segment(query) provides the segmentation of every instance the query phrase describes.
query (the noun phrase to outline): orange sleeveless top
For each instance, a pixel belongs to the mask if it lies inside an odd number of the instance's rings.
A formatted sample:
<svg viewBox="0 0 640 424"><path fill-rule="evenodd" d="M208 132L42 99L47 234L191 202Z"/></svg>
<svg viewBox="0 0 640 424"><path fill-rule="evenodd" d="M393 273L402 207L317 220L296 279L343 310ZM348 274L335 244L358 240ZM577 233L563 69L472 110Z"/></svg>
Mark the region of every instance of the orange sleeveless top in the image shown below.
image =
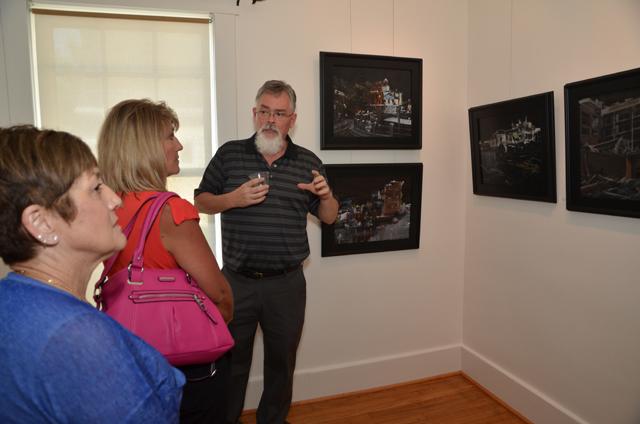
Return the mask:
<svg viewBox="0 0 640 424"><path fill-rule="evenodd" d="M143 266L153 268L166 269L179 267L174 258L165 248L161 240L160 229L160 212L151 228L145 244ZM153 201L148 201L139 213L125 248L120 253L109 273L111 275L123 268L128 267L140 237L145 217ZM153 191L127 193L121 196L123 202L122 207L116 210L119 225L124 229L140 206L144 201L157 192ZM173 197L164 205L169 207L175 224L178 225L187 220L194 220L199 221L199 215L197 209L188 201L178 197Z"/></svg>

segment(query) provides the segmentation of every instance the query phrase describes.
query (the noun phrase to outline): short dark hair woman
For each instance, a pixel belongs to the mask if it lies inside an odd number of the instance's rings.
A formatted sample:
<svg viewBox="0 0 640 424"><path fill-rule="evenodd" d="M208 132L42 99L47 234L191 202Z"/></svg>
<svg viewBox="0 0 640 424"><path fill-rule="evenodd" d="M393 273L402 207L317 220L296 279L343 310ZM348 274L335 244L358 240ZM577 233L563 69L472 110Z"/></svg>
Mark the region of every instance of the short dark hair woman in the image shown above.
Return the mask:
<svg viewBox="0 0 640 424"><path fill-rule="evenodd" d="M13 269L0 283L0 364L0 422L73 422L102 423L177 422L184 376L174 368L153 348L85 301L85 291L93 269L104 259L125 246L126 240L118 225L115 211L122 201L101 179L95 158L86 144L71 134L25 126L0 128L0 257Z"/></svg>

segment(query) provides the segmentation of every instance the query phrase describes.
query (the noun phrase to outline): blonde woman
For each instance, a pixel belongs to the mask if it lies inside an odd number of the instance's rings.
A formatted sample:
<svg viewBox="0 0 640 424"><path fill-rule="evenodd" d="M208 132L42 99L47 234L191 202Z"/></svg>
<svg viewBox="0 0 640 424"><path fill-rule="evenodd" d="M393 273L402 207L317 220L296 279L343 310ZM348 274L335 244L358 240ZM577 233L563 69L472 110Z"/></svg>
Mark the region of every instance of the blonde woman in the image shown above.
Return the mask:
<svg viewBox="0 0 640 424"><path fill-rule="evenodd" d="M33 422L138 423L142 422L169 423L177 421L184 376L174 368L153 348L85 301L85 291L92 272L100 262L125 246L126 239L118 226L115 211L122 201L101 179L95 158L86 144L71 134L26 126L0 128L0 257L13 269L0 283L0 364L0 422L28 423Z"/></svg>
<svg viewBox="0 0 640 424"><path fill-rule="evenodd" d="M126 225L144 201L155 193L166 191L167 177L179 173L179 153L183 148L175 134L179 127L179 121L176 113L163 102L153 102L147 99L137 100L121 101L110 110L101 128L98 144L98 157L104 180L122 197L123 205L117 212L120 226ZM152 227L145 246L144 266L154 268L181 268L194 277L202 289L217 306L227 323L233 317L233 304L231 291L198 224L199 216L194 206L186 200L175 197L169 200ZM215 372L215 364L196 364L180 368L187 377L181 408L181 422L218 422L222 416L225 402L224 375L225 368L219 363ZM110 273L114 273L129 265L140 235L143 219L138 219L125 247L114 264ZM140 216L144 216L151 202L141 207Z"/></svg>

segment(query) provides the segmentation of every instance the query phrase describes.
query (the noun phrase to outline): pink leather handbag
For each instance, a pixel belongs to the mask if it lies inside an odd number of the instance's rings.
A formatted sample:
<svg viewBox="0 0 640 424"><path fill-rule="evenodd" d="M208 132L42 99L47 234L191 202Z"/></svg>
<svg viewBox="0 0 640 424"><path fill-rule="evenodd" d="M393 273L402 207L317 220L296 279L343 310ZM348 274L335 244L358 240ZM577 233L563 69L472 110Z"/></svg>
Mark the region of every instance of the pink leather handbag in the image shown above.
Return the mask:
<svg viewBox="0 0 640 424"><path fill-rule="evenodd" d="M128 268L123 269L108 277L106 277L118 255L116 252L106 263L101 278L96 284L94 297L97 307L161 352L170 363L175 366L212 363L234 346L234 341L217 307L198 286L196 281L182 269L157 269L143 268L143 256L145 242L153 223L165 202L177 194L170 192L162 192L148 200L154 199L145 219L140 239ZM129 237L141 206L124 230L125 235Z"/></svg>

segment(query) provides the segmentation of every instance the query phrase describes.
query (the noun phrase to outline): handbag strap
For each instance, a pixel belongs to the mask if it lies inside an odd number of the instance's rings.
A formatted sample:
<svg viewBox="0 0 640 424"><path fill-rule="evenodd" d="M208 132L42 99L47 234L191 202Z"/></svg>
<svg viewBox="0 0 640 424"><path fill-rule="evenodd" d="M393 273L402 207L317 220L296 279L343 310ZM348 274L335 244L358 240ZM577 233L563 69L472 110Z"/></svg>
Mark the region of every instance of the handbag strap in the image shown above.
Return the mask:
<svg viewBox="0 0 640 424"><path fill-rule="evenodd" d="M132 261L129 267L129 281L142 281L143 263L143 255L145 243L152 226L157 216L166 202L172 197L176 197L178 195L173 192L163 192L158 194L146 215L140 237L132 258Z"/></svg>
<svg viewBox="0 0 640 424"><path fill-rule="evenodd" d="M127 224L123 231L124 235L129 238L139 214L145 205L149 202L155 199L146 217L141 237L134 253L133 258L140 257L138 264L141 273L142 269L142 253L144 245L154 219L164 204L168 199L178 195L172 192L163 192L158 194L153 194L143 201ZM116 252L105 262L103 271L94 288L94 295L93 297L99 310L101 306L101 288L106 282L107 276L121 252ZM147 229L147 221L152 213L153 215ZM130 263L130 268L133 266Z"/></svg>
<svg viewBox="0 0 640 424"><path fill-rule="evenodd" d="M156 198L158 196L154 194L146 199L139 207L134 214L128 223L122 231L124 235L128 238L132 230L136 220L139 213L147 202ZM111 269L116 260L121 253L117 250L106 262L105 260L104 268L99 281L102 281Z"/></svg>
<svg viewBox="0 0 640 424"><path fill-rule="evenodd" d="M128 239L130 234L133 229L135 223L139 214L144 206L150 201L157 198L157 194L153 194L143 201L131 218L128 223L122 231L126 238ZM111 269L116 260L121 252L117 251L105 262L103 271L99 280L98 279L98 284L103 281Z"/></svg>

